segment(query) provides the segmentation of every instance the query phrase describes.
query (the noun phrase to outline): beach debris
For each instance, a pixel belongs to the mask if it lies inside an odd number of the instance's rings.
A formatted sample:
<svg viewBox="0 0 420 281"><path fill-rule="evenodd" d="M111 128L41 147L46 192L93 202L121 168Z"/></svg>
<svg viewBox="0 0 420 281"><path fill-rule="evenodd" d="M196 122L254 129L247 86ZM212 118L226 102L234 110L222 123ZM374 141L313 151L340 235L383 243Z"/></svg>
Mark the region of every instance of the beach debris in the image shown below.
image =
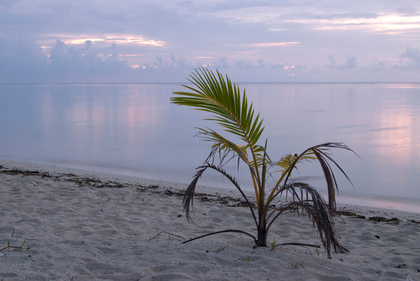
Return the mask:
<svg viewBox="0 0 420 281"><path fill-rule="evenodd" d="M338 212L337 210L337 214L344 216L354 217L355 218L362 219L366 219L366 216L357 214L357 213L350 211L339 210Z"/></svg>
<svg viewBox="0 0 420 281"><path fill-rule="evenodd" d="M172 191L168 189L167 188L164 192L165 194L169 195L173 195L176 194Z"/></svg>
<svg viewBox="0 0 420 281"><path fill-rule="evenodd" d="M17 247L18 246L12 246L10 245L10 241L8 241L8 243L7 247L2 248L1 247L0 252L4 250L7 250L9 252L13 250L11 249L16 249L19 253L22 250L24 245L26 241L26 238L25 238L21 246ZM15 229L13 229L11 236L12 237L13 237L15 233Z"/></svg>
<svg viewBox="0 0 420 281"><path fill-rule="evenodd" d="M25 175L37 175L42 174L38 171L30 170L23 170L15 168L7 169L6 170L3 166L1 167L0 168L1 169L0 172L3 173L4 173L12 175L22 174Z"/></svg>
<svg viewBox="0 0 420 281"><path fill-rule="evenodd" d="M3 248L0 248L0 252L4 250L8 250L6 251L11 252L13 250L20 252L23 248L24 245L26 241L26 238L25 238L21 246L11 246L10 241L8 241L7 246Z"/></svg>
<svg viewBox="0 0 420 281"><path fill-rule="evenodd" d="M378 223L383 222L381 223L393 224L397 225L402 222L399 218L396 217L388 218L381 216L375 216L366 218L366 217L367 216L358 214L352 211L342 210L340 210L336 213L342 216L346 216L360 219L364 219L373 222ZM407 220L410 222L418 224L420 223L419 221L411 220ZM381 238L377 235L373 237L375 237L379 240Z"/></svg>
<svg viewBox="0 0 420 281"><path fill-rule="evenodd" d="M369 221L372 221L377 223L380 222L384 222L390 224L396 224L398 225L401 221L401 220L395 217L389 219L384 217L376 216L368 218Z"/></svg>

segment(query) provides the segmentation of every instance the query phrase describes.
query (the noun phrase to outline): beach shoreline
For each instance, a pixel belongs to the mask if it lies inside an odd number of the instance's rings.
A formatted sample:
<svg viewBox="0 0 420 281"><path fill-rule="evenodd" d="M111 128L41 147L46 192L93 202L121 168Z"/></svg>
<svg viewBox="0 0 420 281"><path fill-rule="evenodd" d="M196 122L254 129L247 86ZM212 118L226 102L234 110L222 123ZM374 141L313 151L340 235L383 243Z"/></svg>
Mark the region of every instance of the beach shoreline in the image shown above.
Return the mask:
<svg viewBox="0 0 420 281"><path fill-rule="evenodd" d="M182 190L186 189L189 183L185 183L174 181L164 180L152 178L147 178L140 176L136 176L129 174L126 175L112 172L97 170L95 168L87 169L79 169L72 167L63 166L52 164L38 163L12 160L0 158L0 166L8 167L12 169L25 170L30 170L60 175L70 173L79 176L89 178L96 178L103 181L117 181L147 186L151 185L163 188L169 188L177 190ZM369 211L381 214L400 214L404 216L411 214L420 214L420 206L413 210L407 209L401 209L393 207L386 207L373 203L368 199L363 197L357 198L353 196L337 195L337 206L348 209L360 210L360 212L365 212ZM235 189L216 186L211 186L208 184L200 184L200 181L198 185L203 192L208 193L217 194L221 196L231 196L240 197L240 195ZM400 205L406 203L403 201L389 201L386 197L374 200L385 202L392 205L396 203ZM244 189L244 193L252 198L255 194L251 191ZM350 196L353 200L347 200ZM409 206L414 205L410 201ZM344 201L349 201L352 203L342 202ZM346 200L342 200L344 196Z"/></svg>
<svg viewBox="0 0 420 281"><path fill-rule="evenodd" d="M342 216L335 219L337 234L341 237L340 242L351 252L333 254L331 261L323 249L315 250L303 247L280 247L273 252L268 248L254 249L250 239L241 235L229 234L217 235L181 245L181 241L214 231L230 228L254 231L248 208L237 207L239 194L233 191L200 187L192 216L193 222L188 222L182 210L182 191L186 188L185 184L148 180L125 176L118 176L65 168L1 160L0 181L2 193L1 205L0 248L0 261L3 266L0 270L0 277L4 280L211 280L251 280L257 278L264 280L420 280L420 214L391 210L339 204ZM274 224L269 236L269 241L311 243L320 244L316 231L306 217L287 213Z"/></svg>

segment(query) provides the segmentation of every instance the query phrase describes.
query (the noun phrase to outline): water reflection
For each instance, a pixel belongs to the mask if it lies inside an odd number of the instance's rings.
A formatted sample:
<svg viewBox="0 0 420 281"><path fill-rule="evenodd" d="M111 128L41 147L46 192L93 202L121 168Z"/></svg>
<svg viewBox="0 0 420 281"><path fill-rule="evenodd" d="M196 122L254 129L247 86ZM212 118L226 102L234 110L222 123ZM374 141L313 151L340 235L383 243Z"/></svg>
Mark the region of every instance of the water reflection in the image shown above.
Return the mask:
<svg viewBox="0 0 420 281"><path fill-rule="evenodd" d="M199 120L209 116L203 113L172 105L168 102L172 92L181 89L180 85L164 84L131 84L99 85L0 85L0 157L28 161L51 163L79 168L84 167L105 171L184 182L188 182L194 174L196 166L201 164L209 152L209 144L193 137L196 132L196 127L213 125ZM271 157L276 160L287 153L298 153L310 146L329 141L343 141L356 151L362 158L346 153L335 153L334 157L347 172L355 186L355 190L342 177L338 178L343 193L354 197L352 203L380 196L395 199L420 201L418 186L420 181L420 123L415 121L420 119L420 84L244 84L249 98L264 119L266 128L262 139L268 138ZM307 176L322 189L326 184L319 178L320 167L305 166L300 169L300 176ZM202 183L225 187L229 184L215 175L208 175ZM245 178L241 183L251 190ZM399 204L394 202L394 207L402 208Z"/></svg>
<svg viewBox="0 0 420 281"><path fill-rule="evenodd" d="M412 87L383 87L377 84L369 85L347 84L320 85L273 85L264 89L271 93L268 98L258 100L265 116L268 111L273 111L266 121L267 132L273 150L273 144L280 144L274 154L281 155L292 152L299 152L312 145L329 141L343 141L356 151L361 159L348 154L337 153L333 155L351 178L355 186L355 190L346 183L344 178L340 177L341 191L368 196L381 195L391 197L396 200L404 198L420 199L420 194L418 188L420 177L418 172L420 167L419 159L420 151L419 147L420 129L419 124L414 120L420 120L420 85ZM321 171L316 167L305 167L300 170L302 174L316 175ZM248 92L262 92L257 85L247 87ZM326 186L322 180L312 182L319 186ZM293 98L288 94L293 92Z"/></svg>
<svg viewBox="0 0 420 281"><path fill-rule="evenodd" d="M378 151L381 157L388 160L390 165L396 165L406 167L409 163L410 159L413 136L412 126L413 120L408 106L398 106L385 108L384 111L380 113L379 119L380 129L377 140L378 146Z"/></svg>
<svg viewBox="0 0 420 281"><path fill-rule="evenodd" d="M403 83L393 83L389 84L378 84L382 87L384 87L394 89L418 89L420 88L420 84L418 83L411 83L407 84Z"/></svg>

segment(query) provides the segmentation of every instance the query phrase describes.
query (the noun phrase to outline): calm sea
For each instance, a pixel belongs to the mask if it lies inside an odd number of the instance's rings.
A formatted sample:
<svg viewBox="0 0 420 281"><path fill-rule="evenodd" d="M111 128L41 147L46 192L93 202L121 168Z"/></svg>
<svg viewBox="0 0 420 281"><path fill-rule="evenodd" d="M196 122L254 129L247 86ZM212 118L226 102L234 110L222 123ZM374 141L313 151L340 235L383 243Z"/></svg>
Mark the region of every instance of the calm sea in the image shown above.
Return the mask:
<svg viewBox="0 0 420 281"><path fill-rule="evenodd" d="M216 129L213 124L200 120L209 116L205 113L191 110L187 107L175 106L169 102L172 92L184 89L178 84L1 84L0 91L0 158L70 167L188 183L194 174L196 166L202 164L209 152L210 144L195 137L197 127L207 126ZM330 141L343 142L357 152L360 157L348 152L334 152L333 156L352 180L354 188L342 177L338 177L340 190L339 202L420 212L420 84L248 84L238 84L246 90L248 96L264 119L266 128L261 144L267 139L271 159L278 159L286 153L299 153L310 146ZM312 164L303 166L297 175L325 190L319 167ZM227 181L210 172L200 183L220 187L232 188ZM238 170L243 187L250 190L246 171ZM230 171L237 173L233 163Z"/></svg>

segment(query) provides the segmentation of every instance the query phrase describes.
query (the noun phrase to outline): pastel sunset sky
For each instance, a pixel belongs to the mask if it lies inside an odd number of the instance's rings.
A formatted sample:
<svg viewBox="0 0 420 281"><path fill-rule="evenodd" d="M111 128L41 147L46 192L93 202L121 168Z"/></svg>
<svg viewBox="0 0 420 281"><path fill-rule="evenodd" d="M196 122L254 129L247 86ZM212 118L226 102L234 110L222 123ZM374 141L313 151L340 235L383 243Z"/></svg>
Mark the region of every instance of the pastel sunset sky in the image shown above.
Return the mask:
<svg viewBox="0 0 420 281"><path fill-rule="evenodd" d="M420 82L420 6L417 0L406 0L298 1L284 0L240 1L206 0L192 1L172 0L1 0L0 5L0 83L29 83L59 82L81 83L128 82L183 82L193 69L199 67L208 67L222 71L238 82Z"/></svg>

